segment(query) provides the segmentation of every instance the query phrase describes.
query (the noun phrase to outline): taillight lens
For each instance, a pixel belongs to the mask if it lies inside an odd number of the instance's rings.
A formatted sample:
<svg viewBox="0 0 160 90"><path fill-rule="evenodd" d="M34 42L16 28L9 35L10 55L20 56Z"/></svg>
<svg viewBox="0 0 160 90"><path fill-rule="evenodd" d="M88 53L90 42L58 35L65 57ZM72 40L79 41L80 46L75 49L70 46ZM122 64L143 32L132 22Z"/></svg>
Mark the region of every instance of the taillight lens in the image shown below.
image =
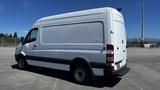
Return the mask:
<svg viewBox="0 0 160 90"><path fill-rule="evenodd" d="M107 58L106 62L107 64L111 64L114 63L114 46L109 44L107 44L106 48L107 46L107 49L106 60Z"/></svg>
<svg viewBox="0 0 160 90"><path fill-rule="evenodd" d="M106 54L107 60L111 61L112 60L114 59L114 54Z"/></svg>
<svg viewBox="0 0 160 90"><path fill-rule="evenodd" d="M107 44L106 48L107 46L107 50L114 50L114 46L109 44Z"/></svg>
<svg viewBox="0 0 160 90"><path fill-rule="evenodd" d="M113 64L115 62L113 61L107 61L106 64Z"/></svg>

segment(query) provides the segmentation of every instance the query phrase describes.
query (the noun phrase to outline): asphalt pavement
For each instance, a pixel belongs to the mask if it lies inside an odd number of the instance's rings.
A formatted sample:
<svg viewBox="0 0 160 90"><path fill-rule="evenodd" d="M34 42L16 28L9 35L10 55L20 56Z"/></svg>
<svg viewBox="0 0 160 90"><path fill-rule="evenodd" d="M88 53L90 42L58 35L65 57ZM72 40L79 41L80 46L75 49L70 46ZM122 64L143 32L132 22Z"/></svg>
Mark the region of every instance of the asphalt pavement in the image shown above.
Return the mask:
<svg viewBox="0 0 160 90"><path fill-rule="evenodd" d="M24 70L20 70L16 68L16 63L14 59L14 48L0 48L0 90L98 90L148 90L160 90L160 48L147 49L141 48L128 48L128 66L132 69L126 75L122 77L112 78L104 78L100 77L95 81L89 84L83 85L78 84L73 81L71 76L69 72L62 71L50 69L43 68L31 67L30 69Z"/></svg>

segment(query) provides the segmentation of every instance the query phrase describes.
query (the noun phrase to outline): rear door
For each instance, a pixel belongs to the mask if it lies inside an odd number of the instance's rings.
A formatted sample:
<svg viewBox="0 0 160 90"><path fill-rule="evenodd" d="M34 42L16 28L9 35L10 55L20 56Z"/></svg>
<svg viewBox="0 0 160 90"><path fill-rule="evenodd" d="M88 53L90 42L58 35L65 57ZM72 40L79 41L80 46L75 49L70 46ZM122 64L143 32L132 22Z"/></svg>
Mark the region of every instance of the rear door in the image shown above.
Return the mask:
<svg viewBox="0 0 160 90"><path fill-rule="evenodd" d="M113 15L113 24L114 38L114 56L115 64L117 65L117 69L126 64L127 55L126 46L126 34L124 22L123 17L118 11L116 12L114 12Z"/></svg>

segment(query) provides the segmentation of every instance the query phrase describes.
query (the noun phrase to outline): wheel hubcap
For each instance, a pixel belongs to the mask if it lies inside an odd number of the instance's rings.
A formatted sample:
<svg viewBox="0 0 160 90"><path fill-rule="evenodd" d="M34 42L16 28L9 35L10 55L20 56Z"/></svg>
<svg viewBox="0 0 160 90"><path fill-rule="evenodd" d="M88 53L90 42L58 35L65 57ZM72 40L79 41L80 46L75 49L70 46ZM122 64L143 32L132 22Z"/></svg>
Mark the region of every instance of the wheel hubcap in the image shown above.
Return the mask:
<svg viewBox="0 0 160 90"><path fill-rule="evenodd" d="M75 79L79 82L83 82L85 78L85 73L83 69L76 69L75 74Z"/></svg>

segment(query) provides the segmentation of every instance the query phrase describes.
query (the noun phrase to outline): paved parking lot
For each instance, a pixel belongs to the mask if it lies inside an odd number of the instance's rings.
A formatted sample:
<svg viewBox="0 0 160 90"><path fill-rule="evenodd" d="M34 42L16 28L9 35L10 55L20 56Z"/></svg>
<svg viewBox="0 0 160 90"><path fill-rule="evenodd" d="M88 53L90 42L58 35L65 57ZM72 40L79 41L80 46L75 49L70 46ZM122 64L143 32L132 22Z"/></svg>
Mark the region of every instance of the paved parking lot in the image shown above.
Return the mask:
<svg viewBox="0 0 160 90"><path fill-rule="evenodd" d="M29 69L24 71L22 70L16 69L15 66L16 63L14 59L14 48L0 48L0 90L95 90L99 89L106 90L160 90L160 48L149 49L135 48L129 48L128 51L128 66L132 68L131 69L129 73L124 76L120 78L109 78L103 79L105 78L99 78L96 82L95 80L92 84L84 85L80 85L75 83L70 76L71 75L67 72L55 70L41 68L37 68L33 67Z"/></svg>

